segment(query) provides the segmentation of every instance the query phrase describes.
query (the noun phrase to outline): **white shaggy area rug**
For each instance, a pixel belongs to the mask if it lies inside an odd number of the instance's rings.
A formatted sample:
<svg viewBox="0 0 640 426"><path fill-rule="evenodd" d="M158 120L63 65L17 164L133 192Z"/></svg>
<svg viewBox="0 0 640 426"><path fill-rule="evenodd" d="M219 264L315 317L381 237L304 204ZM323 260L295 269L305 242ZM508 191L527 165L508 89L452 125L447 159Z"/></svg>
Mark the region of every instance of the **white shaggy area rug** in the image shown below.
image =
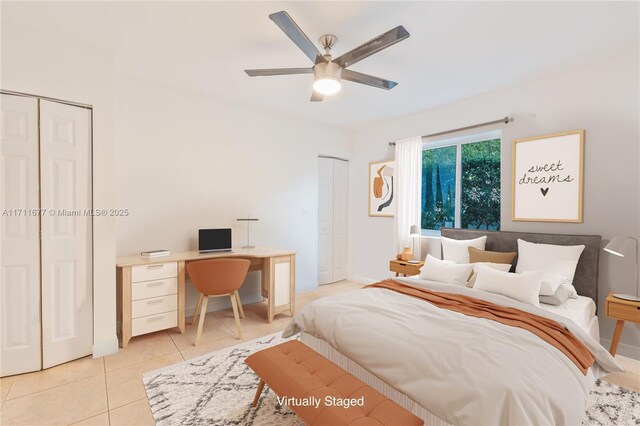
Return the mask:
<svg viewBox="0 0 640 426"><path fill-rule="evenodd" d="M246 357L257 351L283 342L280 332L264 337L143 374L143 381L154 418L158 425L229 425L300 426L304 424L290 409L279 405L273 392L266 386L256 409L250 407L256 391L258 380L255 374L243 363ZM599 380L590 395L583 426L611 426L640 425L640 394Z"/></svg>

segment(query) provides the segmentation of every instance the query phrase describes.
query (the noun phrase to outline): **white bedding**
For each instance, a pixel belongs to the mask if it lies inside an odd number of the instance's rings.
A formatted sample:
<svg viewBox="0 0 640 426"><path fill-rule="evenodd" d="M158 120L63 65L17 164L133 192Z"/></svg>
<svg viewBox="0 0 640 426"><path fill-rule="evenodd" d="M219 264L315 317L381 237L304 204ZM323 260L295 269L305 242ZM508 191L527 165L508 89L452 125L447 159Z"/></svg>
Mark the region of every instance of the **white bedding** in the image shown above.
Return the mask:
<svg viewBox="0 0 640 426"><path fill-rule="evenodd" d="M550 318L567 327L596 356L596 363L586 376L560 351L526 330L507 326L497 322L438 308L428 302L384 289L366 289L316 300L297 313L285 331L286 336L302 331L327 342L339 352L361 365L383 381L409 397L433 414L449 423L461 425L494 424L580 424L585 413L586 401L593 380L605 371L622 371L615 360L578 325L562 316L500 296L464 287L418 280L406 280L410 283L422 285L432 290L464 294Z"/></svg>
<svg viewBox="0 0 640 426"><path fill-rule="evenodd" d="M584 296L578 296L577 299L570 298L560 305L557 306L541 303L540 306L545 311L571 319L574 322L584 330L588 330L590 323L596 312L596 305L592 299Z"/></svg>

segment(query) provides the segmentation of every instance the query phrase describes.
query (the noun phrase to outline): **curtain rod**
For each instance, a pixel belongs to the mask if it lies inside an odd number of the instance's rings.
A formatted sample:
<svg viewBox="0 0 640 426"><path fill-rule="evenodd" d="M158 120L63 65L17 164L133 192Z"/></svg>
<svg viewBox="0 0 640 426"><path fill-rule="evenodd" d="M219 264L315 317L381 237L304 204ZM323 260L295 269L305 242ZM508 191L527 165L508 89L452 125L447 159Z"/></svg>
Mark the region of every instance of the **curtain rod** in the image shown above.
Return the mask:
<svg viewBox="0 0 640 426"><path fill-rule="evenodd" d="M515 119L512 117L505 117L500 119L482 123L455 129L439 132L421 136L421 138L426 138L438 136L461 131L482 127L494 124L502 123L507 124L513 121ZM389 142L389 146L395 146L397 142Z"/></svg>

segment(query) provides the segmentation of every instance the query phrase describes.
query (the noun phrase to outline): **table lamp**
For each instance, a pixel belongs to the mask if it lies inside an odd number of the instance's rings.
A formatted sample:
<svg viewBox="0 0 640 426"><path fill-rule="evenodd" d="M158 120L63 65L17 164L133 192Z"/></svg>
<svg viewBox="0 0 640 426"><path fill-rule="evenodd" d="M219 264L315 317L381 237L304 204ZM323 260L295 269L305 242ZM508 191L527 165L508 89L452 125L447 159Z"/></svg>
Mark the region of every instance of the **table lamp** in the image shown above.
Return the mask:
<svg viewBox="0 0 640 426"><path fill-rule="evenodd" d="M635 255L635 279L636 285L638 288L638 240L632 237L628 236L626 237L615 237L604 247L604 251L623 258L630 252L632 248L636 248L633 254ZM637 302L640 301L640 289L637 289L636 296L617 293L614 293L613 296L619 299Z"/></svg>
<svg viewBox="0 0 640 426"><path fill-rule="evenodd" d="M256 247L250 244L250 222L256 222L260 219L255 218L251 218L248 214L247 218L238 218L237 221L242 222L246 222L247 224L247 243L246 245L241 247L243 249L252 249Z"/></svg>
<svg viewBox="0 0 640 426"><path fill-rule="evenodd" d="M414 258L416 253L415 246L415 241L416 237L420 237L421 235L421 230L419 226L417 225L412 225L410 228L410 236L412 237L413 241L413 248ZM418 263L421 261L418 259L414 260L408 262L412 263Z"/></svg>

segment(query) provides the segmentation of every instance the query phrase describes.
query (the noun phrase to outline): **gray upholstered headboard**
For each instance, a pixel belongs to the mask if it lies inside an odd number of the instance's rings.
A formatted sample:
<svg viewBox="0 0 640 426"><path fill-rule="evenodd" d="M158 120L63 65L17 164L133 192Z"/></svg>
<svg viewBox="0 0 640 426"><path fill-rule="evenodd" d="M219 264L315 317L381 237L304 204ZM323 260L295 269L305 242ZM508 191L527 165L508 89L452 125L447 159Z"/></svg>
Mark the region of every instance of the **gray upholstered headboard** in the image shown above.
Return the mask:
<svg viewBox="0 0 640 426"><path fill-rule="evenodd" d="M560 245L586 245L579 260L576 270L573 284L579 294L593 299L598 304L598 262L600 250L601 236L591 235L575 235L549 234L518 232L496 231L444 228L440 231L442 236L460 240L471 239L487 235L486 250L504 252L517 252L517 240L522 239L529 242ZM517 255L512 264L517 263Z"/></svg>

